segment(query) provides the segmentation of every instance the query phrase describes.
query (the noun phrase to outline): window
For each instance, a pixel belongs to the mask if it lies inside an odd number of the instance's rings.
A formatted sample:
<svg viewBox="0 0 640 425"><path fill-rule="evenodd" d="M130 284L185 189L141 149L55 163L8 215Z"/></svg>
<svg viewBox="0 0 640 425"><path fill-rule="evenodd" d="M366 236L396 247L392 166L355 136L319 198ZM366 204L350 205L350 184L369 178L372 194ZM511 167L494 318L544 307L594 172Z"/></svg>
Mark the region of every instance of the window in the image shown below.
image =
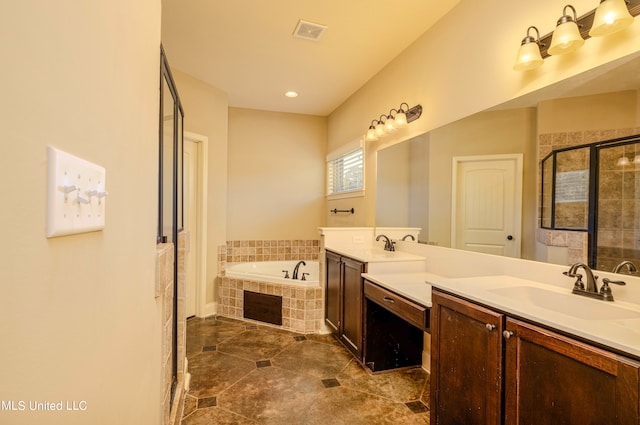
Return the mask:
<svg viewBox="0 0 640 425"><path fill-rule="evenodd" d="M333 197L362 196L364 188L364 151L359 140L356 146L352 143L341 150L341 152L336 152L328 156L327 163L327 195Z"/></svg>

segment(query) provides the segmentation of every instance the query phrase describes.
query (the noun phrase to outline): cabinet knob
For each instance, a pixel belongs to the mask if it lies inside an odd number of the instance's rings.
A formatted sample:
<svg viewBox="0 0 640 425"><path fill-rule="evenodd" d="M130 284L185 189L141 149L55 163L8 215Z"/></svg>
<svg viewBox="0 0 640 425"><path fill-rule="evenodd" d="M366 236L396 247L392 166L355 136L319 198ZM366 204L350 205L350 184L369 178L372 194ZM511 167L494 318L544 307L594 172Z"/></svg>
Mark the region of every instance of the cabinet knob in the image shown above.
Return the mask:
<svg viewBox="0 0 640 425"><path fill-rule="evenodd" d="M503 336L505 339L509 339L512 335L513 337L513 332L506 330L503 331Z"/></svg>
<svg viewBox="0 0 640 425"><path fill-rule="evenodd" d="M494 330L496 326L492 324L489 323L485 324L485 326L488 331L490 331Z"/></svg>

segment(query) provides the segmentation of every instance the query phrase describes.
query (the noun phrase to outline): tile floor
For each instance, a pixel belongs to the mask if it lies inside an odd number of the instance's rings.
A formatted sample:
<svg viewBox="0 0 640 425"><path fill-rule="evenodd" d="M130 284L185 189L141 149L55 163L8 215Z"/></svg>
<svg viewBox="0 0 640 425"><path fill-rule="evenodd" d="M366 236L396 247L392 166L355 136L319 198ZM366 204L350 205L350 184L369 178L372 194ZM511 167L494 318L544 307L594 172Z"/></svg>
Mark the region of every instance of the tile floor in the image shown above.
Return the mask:
<svg viewBox="0 0 640 425"><path fill-rule="evenodd" d="M303 335L253 323L219 317L206 319L192 318L187 321L187 354L191 376L190 391L186 394L182 425L220 424L321 425L425 424L429 424L429 375L420 368L372 375L365 371L348 351L330 335L307 334Z"/></svg>

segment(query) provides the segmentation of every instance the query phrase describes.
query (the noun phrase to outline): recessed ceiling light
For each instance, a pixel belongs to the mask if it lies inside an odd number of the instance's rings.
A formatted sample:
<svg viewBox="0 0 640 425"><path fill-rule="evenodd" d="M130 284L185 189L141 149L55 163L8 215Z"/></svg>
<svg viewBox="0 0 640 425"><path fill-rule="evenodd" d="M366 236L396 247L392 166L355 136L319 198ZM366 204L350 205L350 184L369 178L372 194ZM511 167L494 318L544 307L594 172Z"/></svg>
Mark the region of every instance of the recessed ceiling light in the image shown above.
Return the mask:
<svg viewBox="0 0 640 425"><path fill-rule="evenodd" d="M285 96L290 98L294 98L298 96L298 93L294 91L287 91L286 93L285 91Z"/></svg>

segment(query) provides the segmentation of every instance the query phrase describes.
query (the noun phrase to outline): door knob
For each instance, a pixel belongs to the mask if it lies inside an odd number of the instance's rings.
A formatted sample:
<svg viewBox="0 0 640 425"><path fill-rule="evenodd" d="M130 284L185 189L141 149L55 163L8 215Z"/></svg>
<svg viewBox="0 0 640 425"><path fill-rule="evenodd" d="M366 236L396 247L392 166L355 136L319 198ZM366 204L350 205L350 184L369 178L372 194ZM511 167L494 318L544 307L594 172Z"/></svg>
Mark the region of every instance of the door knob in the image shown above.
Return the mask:
<svg viewBox="0 0 640 425"><path fill-rule="evenodd" d="M511 240L510 241L514 239L512 235L508 235L507 238L507 240Z"/></svg>

